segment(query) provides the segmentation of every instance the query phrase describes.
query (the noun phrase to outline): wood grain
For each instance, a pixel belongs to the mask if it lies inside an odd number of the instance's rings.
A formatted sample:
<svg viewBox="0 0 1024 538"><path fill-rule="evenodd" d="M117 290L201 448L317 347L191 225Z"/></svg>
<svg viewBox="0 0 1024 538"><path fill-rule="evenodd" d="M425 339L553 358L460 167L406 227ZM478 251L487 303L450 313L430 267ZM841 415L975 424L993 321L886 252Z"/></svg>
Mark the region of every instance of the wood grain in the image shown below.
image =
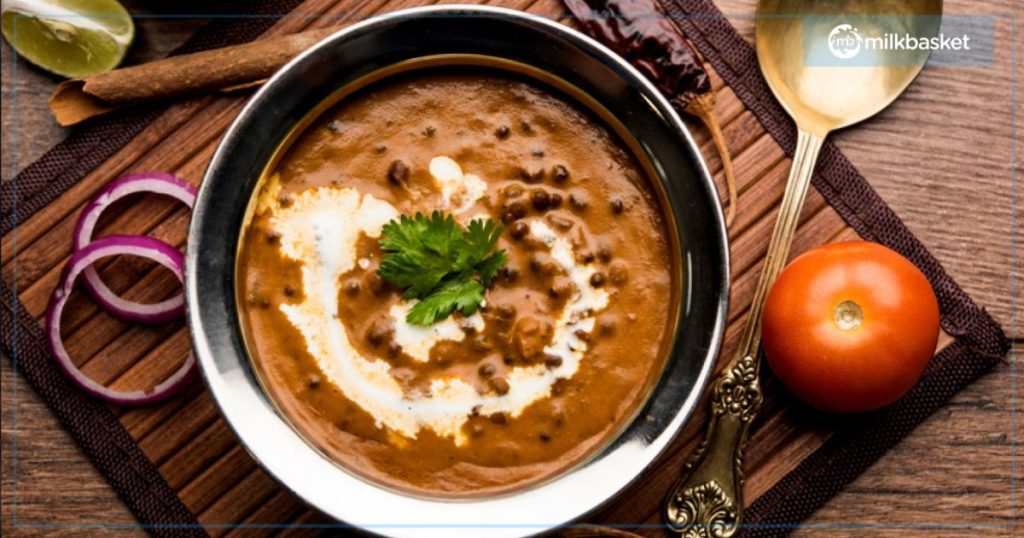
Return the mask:
<svg viewBox="0 0 1024 538"><path fill-rule="evenodd" d="M926 71L902 100L880 117L837 138L841 147L965 287L1012 331L1010 287L1010 220L1009 171L990 164L1011 154L1012 125L1006 108L998 107L1009 88L1007 51L997 51L997 65L978 74L956 69ZM1010 535L1012 439L1023 439L1020 422L1012 422L1010 370L1020 361L1015 353L1007 363L957 396L945 410L933 417L806 523L803 533L822 532L814 525L828 525L830 536L865 532L836 525L1003 525L992 533ZM206 391L195 388L165 405L141 410L117 410L122 421L186 503L208 524L326 521L277 487L251 460L219 417ZM126 169L165 168L197 181L221 132L240 107L239 98L204 98L178 103L107 163L18 230L18 275L14 275L9 237L1 246L4 279L17 278L22 301L38 317L68 253L67 236L80 205L105 181ZM19 523L74 525L105 523L130 524L134 521L33 393L5 367L3 371L3 509L5 534L16 512ZM715 77L721 116L740 180L741 211L730 233L733 252L733 302L725 348L733 347L790 163L733 94ZM154 376L173 369L189 350L182 327L131 328L98 312L83 299L69 303L67 346L90 374L118 386L141 386ZM747 496L755 498L827 437L827 429L809 429L796 404L770 379L765 382L769 400L752 438ZM657 474L594 520L617 523L657 523L656 502L695 441L699 423L688 426ZM185 211L161 200L144 199L101 225L104 230L147 232L179 245L184 241ZM118 260L103 269L112 287L130 297L152 301L175 292L174 279L147 265ZM820 243L854 236L815 192L810 193L795 251ZM314 2L308 5L333 6L333 12L369 13L419 2ZM557 0L495 2L549 16L562 13ZM752 14L751 1L721 1L725 13ZM702 129L694 133L718 176L720 165ZM978 222L976 227L950 234L946 222ZM9 66L4 62L4 112L8 112ZM731 20L749 38L753 33L750 19ZM275 31L293 31L305 24L285 19ZM946 3L948 11L971 9L964 0ZM870 529L871 535L903 533L903 529ZM991 9L1007 11L1017 6L1005 0ZM967 149L963 140L973 140L984 152ZM24 533L74 531L22 528ZM5 178L10 145L4 137ZM8 457L17 439L18 459ZM214 534L231 534L228 529L213 529ZM36 111L35 123L47 121ZM56 502L69 509L54 511ZM955 528L937 533L959 534Z"/></svg>

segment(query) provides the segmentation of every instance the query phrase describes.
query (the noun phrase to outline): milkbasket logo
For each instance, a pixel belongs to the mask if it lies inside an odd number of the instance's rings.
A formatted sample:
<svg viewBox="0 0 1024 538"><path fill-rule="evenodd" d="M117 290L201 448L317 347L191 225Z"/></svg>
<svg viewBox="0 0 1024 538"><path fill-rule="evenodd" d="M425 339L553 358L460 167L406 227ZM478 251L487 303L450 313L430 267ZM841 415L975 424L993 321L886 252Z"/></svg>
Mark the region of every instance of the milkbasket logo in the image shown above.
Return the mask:
<svg viewBox="0 0 1024 538"><path fill-rule="evenodd" d="M993 19L989 16L957 15L940 16L880 15L874 16L852 15L803 15L803 43L806 66L840 66L919 65L926 60L932 65L991 65L993 37Z"/></svg>
<svg viewBox="0 0 1024 538"><path fill-rule="evenodd" d="M841 59L850 59L856 57L862 48L873 50L895 51L960 50L970 51L970 36L966 34L958 36L949 36L942 34L935 36L919 36L908 33L901 34L888 32L881 35L864 38L857 29L850 24L843 23L834 27L828 35L828 47L832 54Z"/></svg>
<svg viewBox="0 0 1024 538"><path fill-rule="evenodd" d="M843 23L836 26L832 29L828 36L828 47L831 53L836 57L840 59L849 59L854 57L859 53L863 43L863 39L857 30L852 25Z"/></svg>

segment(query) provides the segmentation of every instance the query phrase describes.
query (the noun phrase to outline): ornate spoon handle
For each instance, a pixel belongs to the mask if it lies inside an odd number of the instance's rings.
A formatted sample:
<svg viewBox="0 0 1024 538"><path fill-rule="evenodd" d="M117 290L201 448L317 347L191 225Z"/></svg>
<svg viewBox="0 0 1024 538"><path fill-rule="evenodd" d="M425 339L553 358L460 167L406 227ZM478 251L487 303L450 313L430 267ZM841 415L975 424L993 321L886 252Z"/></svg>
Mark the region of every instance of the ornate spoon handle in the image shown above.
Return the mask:
<svg viewBox="0 0 1024 538"><path fill-rule="evenodd" d="M743 505L742 496L744 448L750 424L760 410L762 397L759 381L760 321L767 292L785 264L817 158L824 137L800 129L789 178L755 293L736 354L726 369L714 383L711 404L711 413L706 436L684 467L681 478L673 487L666 500L666 517L670 528L688 537L705 537L726 538L735 534L742 520Z"/></svg>

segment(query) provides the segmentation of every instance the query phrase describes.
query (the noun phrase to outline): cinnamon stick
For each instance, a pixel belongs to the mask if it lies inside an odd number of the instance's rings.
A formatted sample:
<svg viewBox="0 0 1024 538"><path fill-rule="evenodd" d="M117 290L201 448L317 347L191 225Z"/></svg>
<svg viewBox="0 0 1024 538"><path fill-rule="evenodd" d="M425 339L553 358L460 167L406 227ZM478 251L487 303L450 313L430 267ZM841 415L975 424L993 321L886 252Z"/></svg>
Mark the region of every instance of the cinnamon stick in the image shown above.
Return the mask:
<svg viewBox="0 0 1024 538"><path fill-rule="evenodd" d="M129 106L161 99L191 95L214 91L230 91L251 86L270 77L276 70L300 53L337 30L336 28L324 28L207 51L176 56L61 83L49 100L49 106L57 122L63 126L74 125L87 119Z"/></svg>

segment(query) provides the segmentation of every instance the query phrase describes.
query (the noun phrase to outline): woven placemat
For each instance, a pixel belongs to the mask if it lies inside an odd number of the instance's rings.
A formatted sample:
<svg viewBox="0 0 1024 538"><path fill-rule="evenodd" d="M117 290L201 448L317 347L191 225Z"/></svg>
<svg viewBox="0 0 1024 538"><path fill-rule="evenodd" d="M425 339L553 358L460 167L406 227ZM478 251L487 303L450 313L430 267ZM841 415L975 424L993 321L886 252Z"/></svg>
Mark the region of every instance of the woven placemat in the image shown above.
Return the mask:
<svg viewBox="0 0 1024 538"><path fill-rule="evenodd" d="M40 325L41 300L70 247L57 229L74 216L85 191L97 188L124 169L162 161L161 139L180 141L184 155L166 166L197 182L218 134L189 145L191 123L225 126L239 97L219 97L213 105L195 100L165 109L141 109L86 125L3 186L1 231L6 248L23 223L26 240L16 258L4 254L1 304L3 352L17 359L18 369L43 398L140 521L151 533L164 535L217 534L234 525L315 526L330 522L269 480L240 447L200 386L160 406L136 411L116 410L80 394L63 378L48 355ZM747 524L743 533L757 536L783 534L811 514L960 389L996 363L1009 347L998 325L971 301L834 146L826 143L794 248L796 252L826 241L859 236L885 244L907 256L927 274L939 298L947 339L920 383L908 396L886 410L827 427L788 397L769 376L765 381L766 409L753 430L749 455ZM733 271L732 307L724 354L728 355L747 304L787 169L796 131L761 79L753 50L708 0L663 0L667 12L682 27L714 68L720 115L740 175L742 211L732 229ZM704 414L700 412L660 462L614 506L590 518L595 523L643 526L650 533L660 521L660 498L699 436ZM336 0L251 1L248 12L267 16L216 22L200 32L182 50L198 50L253 39L279 21L274 17L295 9L297 13L369 13L400 8L404 2L353 2L340 9ZM154 353L182 354L183 328L177 326L156 336L121 363L136 364ZM169 234L164 238L178 245L185 237L161 226L184 216L161 208L160 216L146 221L126 219L140 233ZM522 1L513 6L551 17L565 13L555 0ZM125 354L128 345L93 346L90 354ZM121 290L148 274L126 266ZM720 166L713 156L708 156L712 171ZM114 334L115 343L133 337Z"/></svg>

